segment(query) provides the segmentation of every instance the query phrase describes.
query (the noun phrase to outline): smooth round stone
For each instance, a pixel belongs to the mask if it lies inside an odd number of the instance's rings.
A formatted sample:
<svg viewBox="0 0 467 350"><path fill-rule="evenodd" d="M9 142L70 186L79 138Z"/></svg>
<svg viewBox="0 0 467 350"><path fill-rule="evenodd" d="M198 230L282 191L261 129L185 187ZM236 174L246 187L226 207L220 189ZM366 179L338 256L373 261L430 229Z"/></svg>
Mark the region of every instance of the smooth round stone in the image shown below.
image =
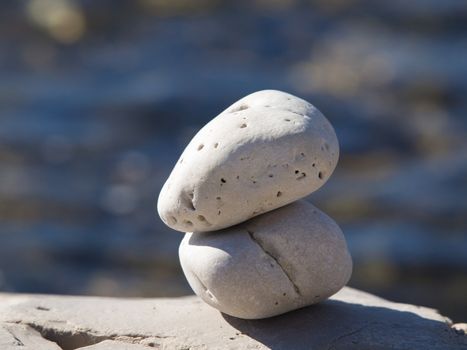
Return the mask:
<svg viewBox="0 0 467 350"><path fill-rule="evenodd" d="M306 196L316 190L324 184L335 168L338 158L339 149L336 135L330 123L316 108L304 100L283 92L272 90L266 90L251 94L235 103L201 129L187 146L162 189L158 201L157 209L162 220L170 227L179 231L212 231L235 225L258 215L280 207Z"/></svg>
<svg viewBox="0 0 467 350"><path fill-rule="evenodd" d="M248 319L266 318L319 302L339 291L348 281L351 275L352 263L343 234L337 224L329 217L309 203L302 200L257 217L234 227L214 232L187 233L178 249L182 267L188 281L194 292L210 305L225 313L236 317Z"/></svg>

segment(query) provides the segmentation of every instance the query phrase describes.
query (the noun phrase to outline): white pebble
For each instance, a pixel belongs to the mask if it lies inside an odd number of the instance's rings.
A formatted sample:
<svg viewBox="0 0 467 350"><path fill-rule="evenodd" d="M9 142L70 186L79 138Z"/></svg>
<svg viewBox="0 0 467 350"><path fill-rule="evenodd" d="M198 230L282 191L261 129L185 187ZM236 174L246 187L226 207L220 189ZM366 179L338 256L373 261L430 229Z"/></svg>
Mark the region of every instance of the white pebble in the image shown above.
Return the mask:
<svg viewBox="0 0 467 350"><path fill-rule="evenodd" d="M187 146L162 189L158 201L158 211L161 218L168 226L179 231L211 231L229 227L302 198L308 195L323 185L332 173L337 163L339 150L337 138L331 125L317 109L304 100L284 92L272 90L265 90L251 94L236 102L202 128Z"/></svg>
<svg viewBox="0 0 467 350"><path fill-rule="evenodd" d="M210 305L227 314L241 318L254 319L273 316L322 301L338 291L346 284L351 275L352 263L343 234L335 222L308 202L302 200L257 217L234 227L214 232L186 233L179 249L181 265L190 285L197 295Z"/></svg>

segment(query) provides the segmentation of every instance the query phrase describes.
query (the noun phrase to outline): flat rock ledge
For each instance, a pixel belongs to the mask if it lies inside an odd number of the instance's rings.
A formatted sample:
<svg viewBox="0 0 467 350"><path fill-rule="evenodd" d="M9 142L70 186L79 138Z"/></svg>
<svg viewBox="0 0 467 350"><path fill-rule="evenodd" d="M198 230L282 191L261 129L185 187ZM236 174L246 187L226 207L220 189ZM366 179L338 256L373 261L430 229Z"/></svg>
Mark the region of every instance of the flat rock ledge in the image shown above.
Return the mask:
<svg viewBox="0 0 467 350"><path fill-rule="evenodd" d="M196 349L322 349L330 350L346 349L467 349L466 324L452 325L451 321L434 310L418 306L390 302L370 294L349 288L345 288L337 294L323 303L264 320L244 320L225 315L210 307L196 297L144 299L127 299L88 297L10 294L0 294L0 350L70 350L74 349L103 350Z"/></svg>

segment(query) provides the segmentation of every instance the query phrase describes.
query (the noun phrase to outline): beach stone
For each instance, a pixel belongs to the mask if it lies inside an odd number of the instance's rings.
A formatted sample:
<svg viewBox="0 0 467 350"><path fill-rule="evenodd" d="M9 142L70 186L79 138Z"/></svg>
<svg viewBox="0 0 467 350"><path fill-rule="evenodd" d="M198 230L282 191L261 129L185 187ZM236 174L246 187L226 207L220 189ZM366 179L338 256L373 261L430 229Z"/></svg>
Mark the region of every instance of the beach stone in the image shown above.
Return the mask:
<svg viewBox="0 0 467 350"><path fill-rule="evenodd" d="M467 348L467 336L453 329L451 321L434 310L426 307L391 302L370 294L350 288L346 287L322 303L290 312L276 317L259 320L245 320L222 314L196 297L170 298L147 298L143 299L11 294L0 294L0 350L52 350L87 349L140 349L141 345L148 349L242 349L307 350L311 349L354 350L370 349L375 350L462 350ZM3 329L11 327L31 330L31 338L13 329L14 337ZM7 343L2 342L4 338L14 340Z"/></svg>
<svg viewBox="0 0 467 350"><path fill-rule="evenodd" d="M214 231L240 223L258 215L280 207L304 197L321 187L332 173L338 160L339 148L336 135L330 123L316 108L306 101L290 94L273 90L264 90L249 95L236 102L203 127L188 144L163 187L159 196L157 207L160 217L169 227L179 231Z"/></svg>
<svg viewBox="0 0 467 350"><path fill-rule="evenodd" d="M230 228L212 232L186 233L179 249L181 265L191 288L208 304L225 313L239 318L254 319L270 317L322 301L340 290L349 280L353 264L343 235L337 223L304 199L256 217L248 221Z"/></svg>

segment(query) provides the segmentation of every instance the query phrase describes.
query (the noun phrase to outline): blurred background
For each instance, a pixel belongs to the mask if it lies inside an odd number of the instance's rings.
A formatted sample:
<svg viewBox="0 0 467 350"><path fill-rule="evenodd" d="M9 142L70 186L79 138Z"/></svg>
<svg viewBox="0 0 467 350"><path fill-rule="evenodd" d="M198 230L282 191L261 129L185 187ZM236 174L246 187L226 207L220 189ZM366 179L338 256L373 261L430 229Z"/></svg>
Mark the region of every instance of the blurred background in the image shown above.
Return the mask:
<svg viewBox="0 0 467 350"><path fill-rule="evenodd" d="M177 249L182 235L165 227L155 213L156 196L185 145L202 125L243 95L265 88L281 89L307 99L320 109L335 127L341 146L340 164L327 184L309 199L341 224L356 265L350 285L398 301L435 307L455 321L467 321L467 1L448 0L374 1L356 0L262 0L225 2L218 0L145 0L131 1L25 0L2 1L0 15L0 291L118 296L178 296L192 293L179 268Z"/></svg>

